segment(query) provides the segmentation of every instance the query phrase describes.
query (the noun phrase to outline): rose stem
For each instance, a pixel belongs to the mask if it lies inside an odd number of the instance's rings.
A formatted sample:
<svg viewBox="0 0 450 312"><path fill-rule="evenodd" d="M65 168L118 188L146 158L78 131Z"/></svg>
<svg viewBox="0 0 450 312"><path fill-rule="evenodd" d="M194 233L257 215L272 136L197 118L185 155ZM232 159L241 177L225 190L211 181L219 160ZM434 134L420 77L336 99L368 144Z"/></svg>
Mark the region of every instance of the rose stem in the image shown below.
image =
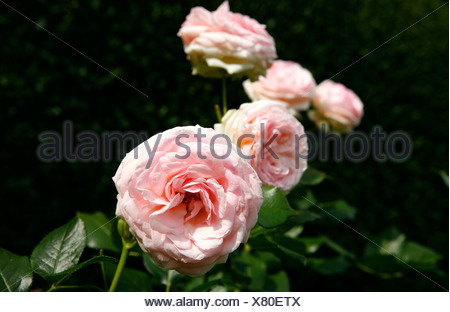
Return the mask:
<svg viewBox="0 0 450 312"><path fill-rule="evenodd" d="M102 272L103 284L104 290L108 289L108 285L106 275L105 269L105 265L103 261L101 262L100 263L101 270ZM103 256L103 249L100 249L100 256Z"/></svg>
<svg viewBox="0 0 450 312"><path fill-rule="evenodd" d="M217 104L215 104L215 110L217 118L219 123L221 123L222 119L222 116L219 105Z"/></svg>
<svg viewBox="0 0 450 312"><path fill-rule="evenodd" d="M119 281L121 275L125 266L126 261L128 256L129 249L126 242L122 239L123 245L121 254L118 266L115 273L113 280L110 287L109 292L114 292L116 288Z"/></svg>
<svg viewBox="0 0 450 312"><path fill-rule="evenodd" d="M170 292L171 285L171 281L170 270L167 270L167 281L166 288L166 292Z"/></svg>
<svg viewBox="0 0 450 312"><path fill-rule="evenodd" d="M225 115L227 111L227 104L226 87L226 79L225 75L222 79L222 93L223 111L223 115Z"/></svg>

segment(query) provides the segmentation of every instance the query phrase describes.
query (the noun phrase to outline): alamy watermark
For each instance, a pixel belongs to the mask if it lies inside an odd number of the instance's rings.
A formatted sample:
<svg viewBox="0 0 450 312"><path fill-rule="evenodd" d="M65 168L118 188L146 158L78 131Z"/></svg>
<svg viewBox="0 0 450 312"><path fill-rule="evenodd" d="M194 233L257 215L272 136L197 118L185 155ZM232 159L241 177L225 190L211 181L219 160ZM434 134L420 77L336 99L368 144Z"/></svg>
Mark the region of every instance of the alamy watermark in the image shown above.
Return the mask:
<svg viewBox="0 0 450 312"><path fill-rule="evenodd" d="M370 157L379 162L391 161L398 162L406 161L411 156L413 148L412 140L406 132L398 131L387 133L380 127L376 127L368 134L357 131L344 135L328 132L323 129L319 130L317 135L313 133L306 133L302 135L296 135L292 143L295 153L297 168L301 159L316 160L321 162L334 161L339 162L345 160L352 162L362 162ZM62 126L62 132L50 131L41 132L38 136L39 144L36 151L38 158L44 162L100 162L121 161L125 156L127 152L132 150L143 142L149 157L149 166L158 148L162 134L158 134L152 147L147 141L150 137L148 133L144 131L139 132L131 131L122 132L118 131L107 131L100 134L93 131L84 131L74 134L74 126L72 121L65 121ZM210 150L211 156L220 159L226 159L231 153L234 147L229 137L223 134L217 134L210 140ZM260 138L262 149L259 157L263 158L269 154L275 159L279 158L271 146L277 136L266 137L264 131L264 124L261 124L261 134ZM188 138L189 134L180 134L174 139L177 146L184 149L184 153L174 156L180 159L187 159L192 153L188 145L182 143L182 138ZM214 148L214 143L221 138L226 140L228 147L224 154L218 154ZM308 155L303 155L298 152L300 141L306 137L308 142ZM197 133L193 135L200 147L202 139L206 134L202 133L202 128L198 128ZM257 139L251 134L245 134L237 139L237 146L245 139ZM240 157L247 159L255 158L255 155L245 155L241 150L237 149ZM197 152L199 158L206 158L198 147ZM138 157L137 147L134 151L134 158Z"/></svg>

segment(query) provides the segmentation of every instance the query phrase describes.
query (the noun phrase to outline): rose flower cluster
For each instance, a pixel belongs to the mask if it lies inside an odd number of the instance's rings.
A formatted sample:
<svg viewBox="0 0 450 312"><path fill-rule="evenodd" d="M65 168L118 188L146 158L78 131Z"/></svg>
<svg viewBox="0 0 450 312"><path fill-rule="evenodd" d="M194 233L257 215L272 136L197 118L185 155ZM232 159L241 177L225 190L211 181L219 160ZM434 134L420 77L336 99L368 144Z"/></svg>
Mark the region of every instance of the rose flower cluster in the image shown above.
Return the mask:
<svg viewBox="0 0 450 312"><path fill-rule="evenodd" d="M240 244L247 241L251 229L255 226L263 200L262 185L276 186L286 194L298 183L307 167L308 146L303 126L295 116L301 111L306 111L311 120L318 125L325 123L327 127L340 132L348 132L358 125L363 113L363 104L357 96L343 85L326 80L317 86L311 72L295 62L278 60L273 38L267 32L264 25L249 17L230 11L228 2L224 2L216 11L210 12L200 7L193 8L178 32L186 54L192 65L193 74L205 77L224 78L232 76L249 78L243 82L243 88L252 102L242 104L239 108L228 110L213 129L194 126L172 128L152 137L138 146L126 155L113 178L118 191L117 216L125 220L141 248L151 256L156 264L192 276L204 274L216 264L225 262L229 254L238 248ZM202 135L196 136L201 129Z"/></svg>

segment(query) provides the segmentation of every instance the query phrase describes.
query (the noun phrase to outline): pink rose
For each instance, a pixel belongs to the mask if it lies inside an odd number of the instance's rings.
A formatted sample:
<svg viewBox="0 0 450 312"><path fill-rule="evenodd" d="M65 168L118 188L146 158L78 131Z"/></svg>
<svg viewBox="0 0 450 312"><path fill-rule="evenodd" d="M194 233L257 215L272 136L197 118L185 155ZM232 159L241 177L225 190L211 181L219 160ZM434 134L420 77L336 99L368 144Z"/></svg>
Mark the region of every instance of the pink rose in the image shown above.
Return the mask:
<svg viewBox="0 0 450 312"><path fill-rule="evenodd" d="M259 76L258 80L254 82L247 80L243 83L244 89L251 100L255 101L264 99L281 101L285 103L291 108L295 110L308 110L316 83L311 73L300 65L291 61L276 60L273 64L267 71L266 76Z"/></svg>
<svg viewBox="0 0 450 312"><path fill-rule="evenodd" d="M238 110L229 110L222 119L222 123L214 125L216 130L228 135L234 143L239 146L250 161L264 185L276 186L286 192L293 188L299 181L307 166L307 141L303 127L297 119L289 113L285 105L280 102L265 100L241 105Z"/></svg>
<svg viewBox="0 0 450 312"><path fill-rule="evenodd" d="M270 66L273 60L277 57L273 39L267 32L264 25L259 24L256 20L240 14L230 12L228 2L226 1L214 12L210 12L201 7L193 8L178 32L178 36L182 39L185 52L192 63L193 73L208 77L222 77L226 74L232 75L239 74L255 77L265 73L266 68Z"/></svg>
<svg viewBox="0 0 450 312"><path fill-rule="evenodd" d="M351 90L347 88L342 84L334 82L330 80L325 80L317 86L312 102L315 109L315 111L309 111L308 114L309 118L319 126L323 122L327 123L335 130L344 133L350 132L353 128L359 124L363 114L363 104L358 96Z"/></svg>
<svg viewBox="0 0 450 312"><path fill-rule="evenodd" d="M251 166L238 155L236 147L212 129L191 126L173 128L152 137L126 155L113 178L119 193L116 214L128 223L141 248L151 256L158 265L192 276L204 274L216 264L225 262L229 253L235 250L241 242L246 242L250 230L256 223L259 210L263 200L260 181ZM194 136L200 130L202 137ZM220 157L229 153L228 157Z"/></svg>

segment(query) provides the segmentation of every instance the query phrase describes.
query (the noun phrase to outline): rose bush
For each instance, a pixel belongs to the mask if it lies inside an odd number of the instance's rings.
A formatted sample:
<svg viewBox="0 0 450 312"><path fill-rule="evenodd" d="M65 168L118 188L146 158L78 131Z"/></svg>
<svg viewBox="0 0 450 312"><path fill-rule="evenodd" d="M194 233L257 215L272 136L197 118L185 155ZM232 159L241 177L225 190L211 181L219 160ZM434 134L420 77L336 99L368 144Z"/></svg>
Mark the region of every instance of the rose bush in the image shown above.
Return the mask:
<svg viewBox="0 0 450 312"><path fill-rule="evenodd" d="M266 69L277 56L273 39L267 32L264 25L259 24L256 20L238 13L230 12L228 3L226 0L216 11L210 12L201 7L193 8L178 32L183 42L184 50L192 64L193 74L197 74L207 77L222 77L226 74L230 75L239 74L256 77L260 74L264 74Z"/></svg>
<svg viewBox="0 0 450 312"><path fill-rule="evenodd" d="M251 229L256 223L259 209L262 203L262 192L259 179L251 166L238 155L235 146L211 129L190 126L173 128L151 138L126 155L113 178L119 193L116 214L127 222L142 249L149 254L158 265L192 276L204 274L216 264L225 262L229 253L235 250L241 242L245 242ZM198 130L202 131L201 142L194 136ZM152 149L153 159L149 162L150 156L146 148ZM222 159L216 155L224 155L229 152L229 156Z"/></svg>
<svg viewBox="0 0 450 312"><path fill-rule="evenodd" d="M325 80L317 86L312 102L314 110L308 112L309 118L319 126L321 123L326 122L336 131L344 133L350 132L353 128L359 124L363 114L363 104L359 97L351 90L347 88L342 84L334 82L330 80Z"/></svg>
<svg viewBox="0 0 450 312"><path fill-rule="evenodd" d="M279 102L266 100L262 100L257 102L242 104L239 109L229 110L222 119L222 123L214 125L216 130L229 136L233 142L237 144L247 156L251 157L250 162L264 185L276 186L286 192L293 188L299 181L307 166L307 141L303 127L299 121L289 113L285 105Z"/></svg>
<svg viewBox="0 0 450 312"><path fill-rule="evenodd" d="M307 110L310 105L310 101L313 95L316 84L314 79L311 73L300 65L291 61L276 60L273 64L267 71L266 76L259 76L258 80L253 82L249 80L244 81L243 85L247 94L252 101L255 101L264 99L281 101L286 104L291 108L295 110Z"/></svg>

